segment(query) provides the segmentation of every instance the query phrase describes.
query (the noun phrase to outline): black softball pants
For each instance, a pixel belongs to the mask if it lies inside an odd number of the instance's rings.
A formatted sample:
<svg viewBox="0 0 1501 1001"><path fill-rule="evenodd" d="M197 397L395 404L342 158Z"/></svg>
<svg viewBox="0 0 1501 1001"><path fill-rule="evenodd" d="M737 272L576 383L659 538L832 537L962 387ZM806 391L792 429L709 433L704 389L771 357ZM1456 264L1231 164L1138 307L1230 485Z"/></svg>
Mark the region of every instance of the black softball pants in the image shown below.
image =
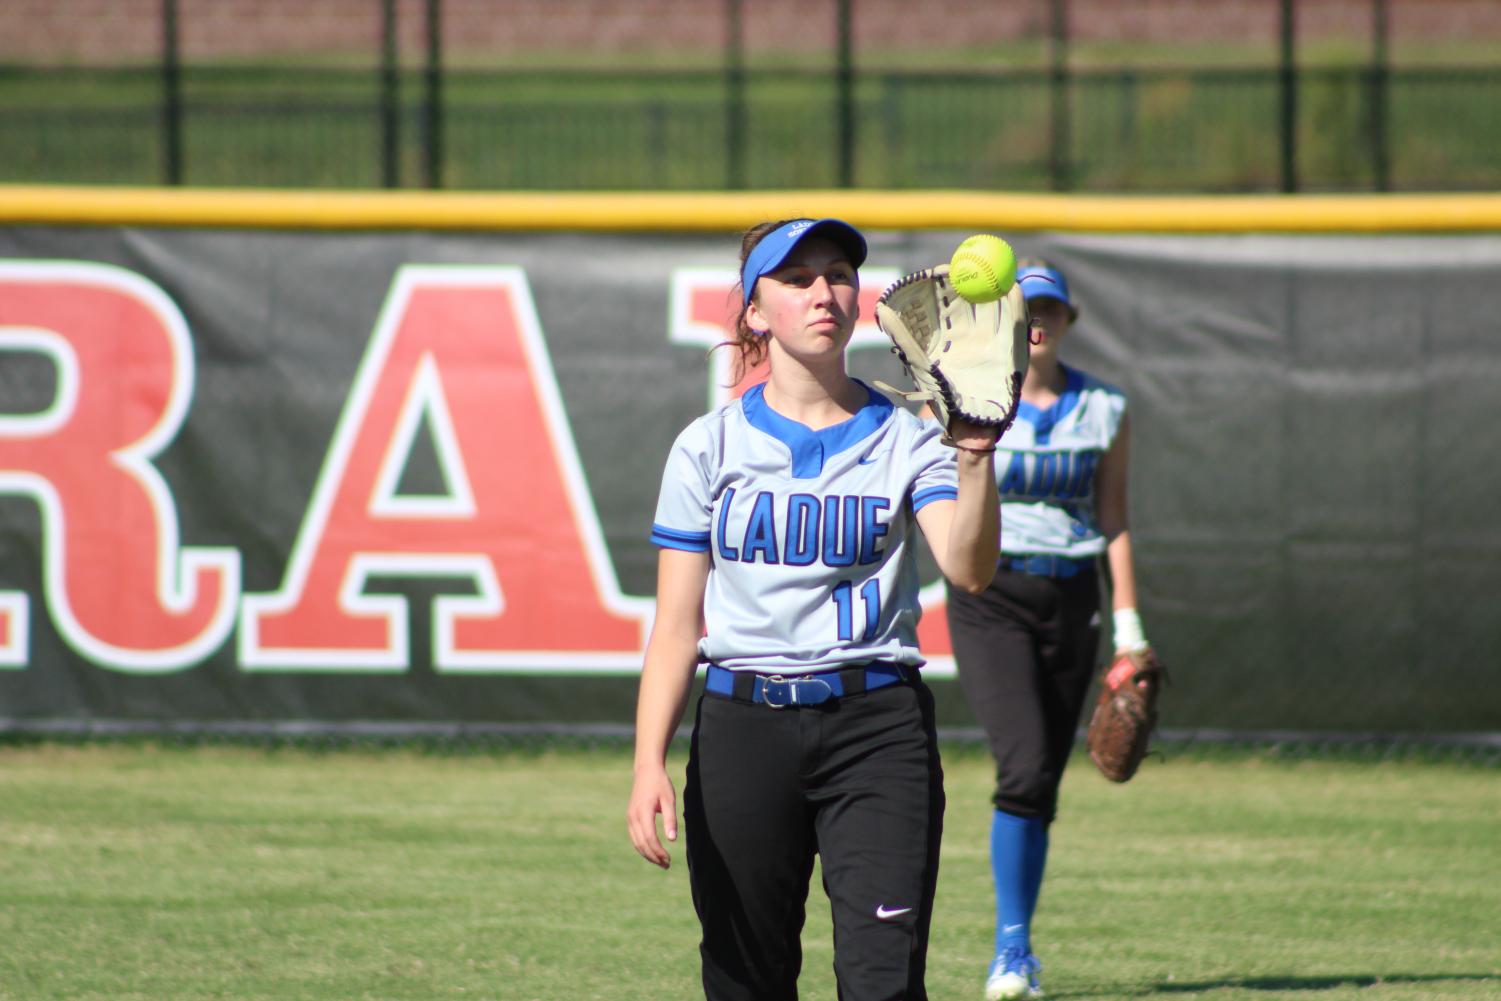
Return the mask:
<svg viewBox="0 0 1501 1001"><path fill-rule="evenodd" d="M970 708L985 730L998 770L993 802L998 809L1022 817L1040 817L1050 823L1056 815L1058 791L1079 724L1083 704L1094 675L1099 641L1099 580L1093 569L1069 578L1051 578L1000 569L985 592L975 595L949 588L947 600L948 619L959 678Z"/></svg>
<svg viewBox="0 0 1501 1001"><path fill-rule="evenodd" d="M927 940L937 874L944 799L931 693L919 679L816 705L778 709L706 695L699 702L684 793L684 814L691 887L703 934L701 949L703 985L708 1001L794 1001L802 960L800 937L815 852L821 856L824 887L831 903L838 995L841 1001L923 1001Z"/></svg>

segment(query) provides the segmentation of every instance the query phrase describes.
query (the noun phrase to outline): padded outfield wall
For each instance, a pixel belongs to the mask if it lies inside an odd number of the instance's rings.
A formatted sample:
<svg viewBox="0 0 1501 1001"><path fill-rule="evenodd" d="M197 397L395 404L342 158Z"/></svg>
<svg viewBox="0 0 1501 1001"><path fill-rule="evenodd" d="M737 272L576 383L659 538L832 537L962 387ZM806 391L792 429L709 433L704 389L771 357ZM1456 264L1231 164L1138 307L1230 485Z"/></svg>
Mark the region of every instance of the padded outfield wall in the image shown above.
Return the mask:
<svg viewBox="0 0 1501 1001"><path fill-rule="evenodd" d="M760 218L835 213L865 227L872 239L861 310L899 273L944 259L963 234L986 229L1066 269L1084 310L1064 358L1126 389L1134 422L1131 498L1145 624L1174 671L1165 724L1180 729L1454 734L1501 731L1501 696L1492 680L1501 643L1501 532L1492 513L1501 482L1501 205L1493 198L1145 200L825 193L729 196L297 195L0 189L0 729L96 729L628 723L654 586L655 551L647 541L663 459L678 429L737 391L712 346L726 335L738 229ZM954 685L940 589L930 585L921 634L946 726L973 724ZM877 329L862 322L849 355L855 375L898 383L904 378Z"/></svg>

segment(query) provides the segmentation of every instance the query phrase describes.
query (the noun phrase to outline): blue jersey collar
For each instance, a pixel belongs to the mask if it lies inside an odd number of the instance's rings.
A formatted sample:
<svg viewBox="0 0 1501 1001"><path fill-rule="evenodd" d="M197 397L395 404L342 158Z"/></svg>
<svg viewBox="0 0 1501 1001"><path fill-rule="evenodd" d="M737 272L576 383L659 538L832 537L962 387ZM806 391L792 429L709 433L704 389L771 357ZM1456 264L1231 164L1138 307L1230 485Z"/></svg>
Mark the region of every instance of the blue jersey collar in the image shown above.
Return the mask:
<svg viewBox="0 0 1501 1001"><path fill-rule="evenodd" d="M885 423L895 409L891 401L862 382L856 381L867 393L868 400L857 413L846 421L818 431L776 413L764 400L764 382L743 393L741 400L743 411L749 424L786 445L791 453L793 477L801 479L813 478L821 474L827 458L858 444Z"/></svg>
<svg viewBox="0 0 1501 1001"><path fill-rule="evenodd" d="M1048 443L1053 428L1078 406L1084 386L1084 378L1081 372L1060 364L1066 376L1065 387L1059 398L1044 410L1024 401L1018 403L1017 417L1034 427L1034 442L1040 445Z"/></svg>

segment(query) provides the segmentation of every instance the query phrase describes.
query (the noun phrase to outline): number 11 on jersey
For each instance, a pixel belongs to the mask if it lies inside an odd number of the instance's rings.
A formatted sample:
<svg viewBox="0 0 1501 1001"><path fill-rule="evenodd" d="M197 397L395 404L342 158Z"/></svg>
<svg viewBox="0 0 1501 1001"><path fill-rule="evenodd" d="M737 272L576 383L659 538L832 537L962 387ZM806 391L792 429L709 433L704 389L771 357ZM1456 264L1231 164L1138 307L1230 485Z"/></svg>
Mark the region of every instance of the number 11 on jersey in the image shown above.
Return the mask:
<svg viewBox="0 0 1501 1001"><path fill-rule="evenodd" d="M833 600L836 606L838 625L838 639L842 641L853 641L853 583L846 580L838 583L833 590ZM880 618L880 599L879 578L871 577L860 589L865 621L862 641L869 642L875 638Z"/></svg>

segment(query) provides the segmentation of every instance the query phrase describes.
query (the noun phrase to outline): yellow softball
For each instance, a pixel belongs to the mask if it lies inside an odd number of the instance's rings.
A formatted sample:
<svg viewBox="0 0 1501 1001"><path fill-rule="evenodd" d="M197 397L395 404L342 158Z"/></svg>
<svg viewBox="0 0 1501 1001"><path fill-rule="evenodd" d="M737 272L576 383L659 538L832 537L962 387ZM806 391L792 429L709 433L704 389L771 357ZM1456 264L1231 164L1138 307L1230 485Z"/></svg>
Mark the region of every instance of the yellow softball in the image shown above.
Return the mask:
<svg viewBox="0 0 1501 1001"><path fill-rule="evenodd" d="M1017 262L1015 254L1007 242L993 235L979 233L964 240L955 251L950 262L949 280L956 291L971 303L986 303L1000 299L1008 293L1015 282Z"/></svg>

